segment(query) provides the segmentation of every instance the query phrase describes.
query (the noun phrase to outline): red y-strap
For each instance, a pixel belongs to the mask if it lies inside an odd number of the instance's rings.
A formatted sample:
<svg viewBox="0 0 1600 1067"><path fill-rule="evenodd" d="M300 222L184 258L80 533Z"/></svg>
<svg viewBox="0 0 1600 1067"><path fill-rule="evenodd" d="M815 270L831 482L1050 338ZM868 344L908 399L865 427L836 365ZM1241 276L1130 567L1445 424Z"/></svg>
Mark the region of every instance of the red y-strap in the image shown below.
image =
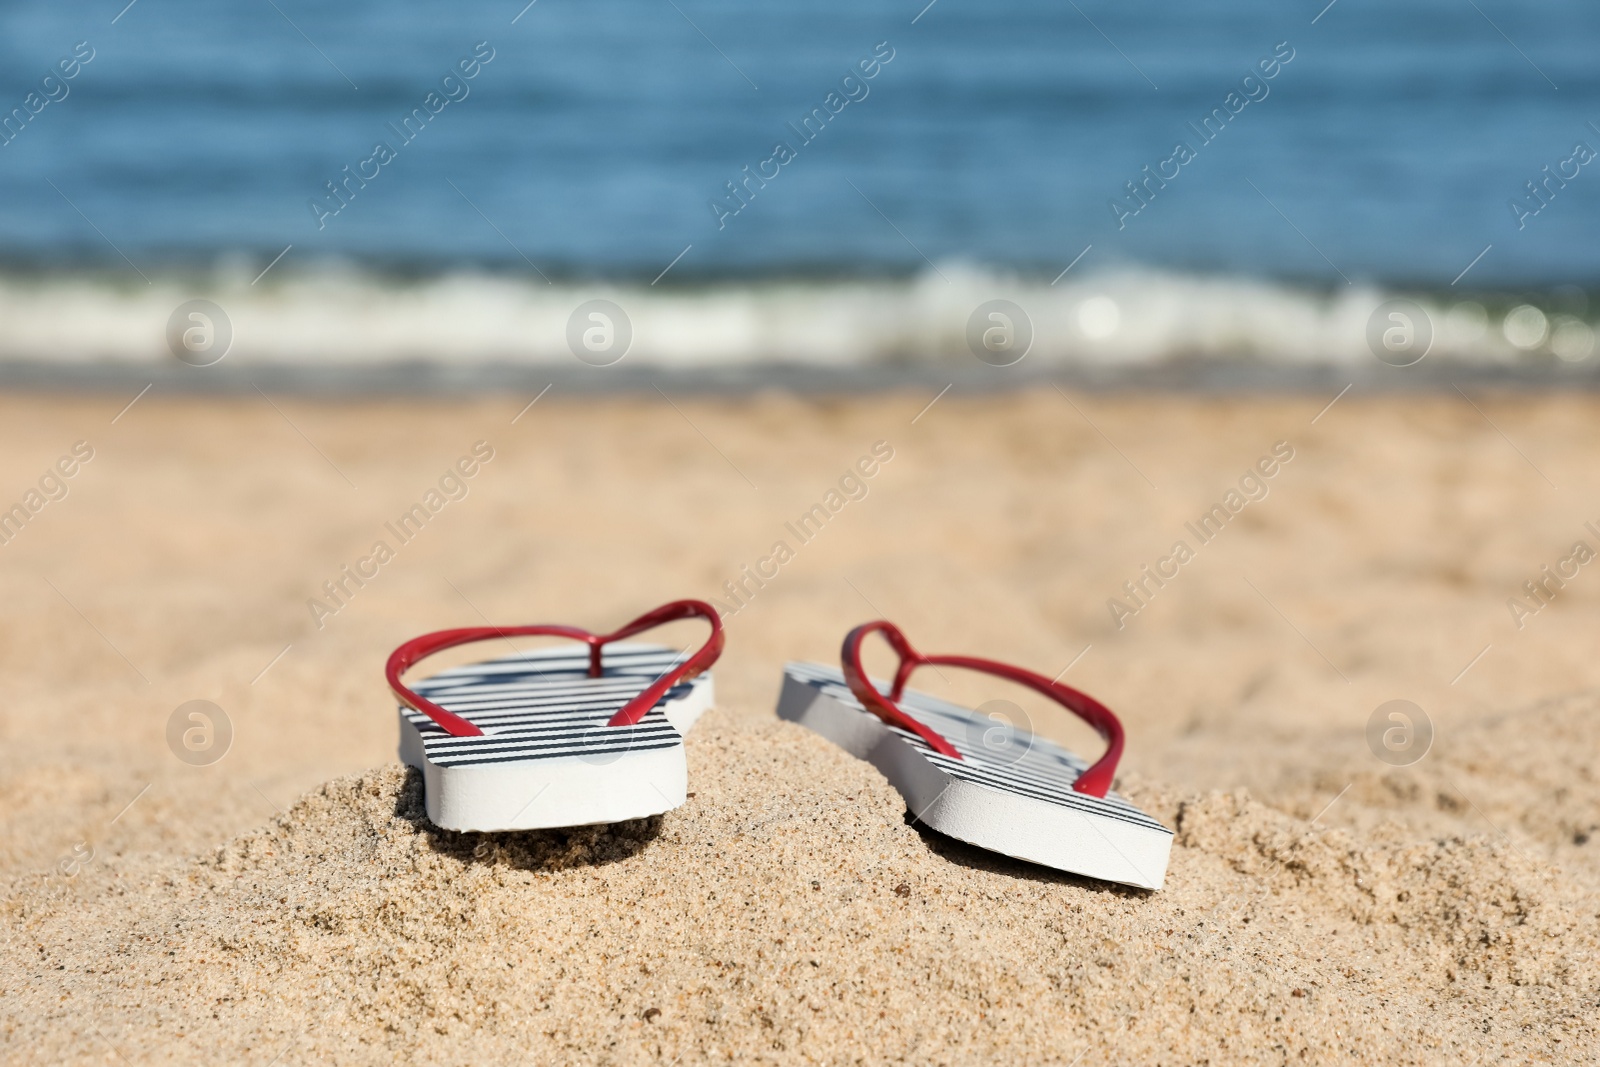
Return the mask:
<svg viewBox="0 0 1600 1067"><path fill-rule="evenodd" d="M401 675L420 660L451 647L490 639L520 636L558 636L584 642L589 646L589 677L601 677L603 646L676 620L700 616L712 625L709 639L696 653L657 680L609 719L607 726L633 725L642 719L669 689L704 672L718 659L724 647L725 637L717 611L708 603L697 600L679 600L660 606L609 634L595 635L579 628L556 625L539 625L508 627L475 627L438 631L417 637L396 648L387 661L386 678L392 691L403 704L428 716L452 736L481 736L479 727L415 693L401 682Z"/></svg>
<svg viewBox="0 0 1600 1067"><path fill-rule="evenodd" d="M1072 787L1076 792L1103 798L1109 790L1123 750L1124 740L1123 728L1114 713L1087 694L1018 667L986 659L961 656L928 656L914 649L898 627L883 619L857 626L845 638L841 652L844 676L849 687L862 705L889 724L915 733L937 752L956 759L964 758L943 736L904 712L899 706L907 680L916 668L926 665L946 666L988 673L1033 689L1062 705L1086 722L1109 744L1101 759L1082 773ZM869 681L861 662L861 642L871 633L882 633L900 660L890 692L885 696Z"/></svg>

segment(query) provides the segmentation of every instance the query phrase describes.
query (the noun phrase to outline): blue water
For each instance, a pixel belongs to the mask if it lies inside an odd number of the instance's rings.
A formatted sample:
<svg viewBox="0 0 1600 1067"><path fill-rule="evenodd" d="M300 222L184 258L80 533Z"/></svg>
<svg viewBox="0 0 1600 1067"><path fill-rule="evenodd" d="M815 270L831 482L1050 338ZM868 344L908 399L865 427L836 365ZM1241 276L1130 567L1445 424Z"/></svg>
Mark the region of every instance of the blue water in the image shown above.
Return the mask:
<svg viewBox="0 0 1600 1067"><path fill-rule="evenodd" d="M0 10L0 112L18 107L80 40L95 54L0 151L0 260L15 266L89 264L133 276L244 251L262 265L292 243L285 267L335 257L403 271L485 264L544 274L653 277L684 250L671 280L756 274L903 272L958 259L1055 275L1092 243L1083 270L1126 264L1272 276L1339 285L1348 280L1445 286L1489 245L1462 286L1600 285L1600 161L1579 168L1520 229L1508 202L1582 142L1600 148L1600 5L1572 0L1339 0L1313 23L1326 2L1235 0L1153 5L1025 0L752 4L713 0L539 0L516 18L525 1L283 0L73 0ZM1191 130L1281 41L1295 54L1208 145ZM808 145L790 129L882 41L894 54ZM409 144L391 130L482 40L494 54ZM1144 167L1166 161L1181 138L1197 152L1121 229L1109 204ZM396 153L321 229L309 202L381 142ZM797 151L737 214L718 220L708 202L785 140Z"/></svg>

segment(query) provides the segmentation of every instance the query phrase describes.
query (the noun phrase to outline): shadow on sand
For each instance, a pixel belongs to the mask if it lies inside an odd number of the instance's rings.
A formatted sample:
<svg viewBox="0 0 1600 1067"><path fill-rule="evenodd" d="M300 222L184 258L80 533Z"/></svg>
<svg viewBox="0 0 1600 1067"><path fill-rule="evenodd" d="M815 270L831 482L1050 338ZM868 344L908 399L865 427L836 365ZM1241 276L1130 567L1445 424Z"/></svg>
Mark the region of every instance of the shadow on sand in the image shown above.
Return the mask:
<svg viewBox="0 0 1600 1067"><path fill-rule="evenodd" d="M458 832L439 828L428 819L425 810L422 773L415 768L407 768L406 778L396 798L394 815L412 824L418 833L426 836L430 850L453 857L465 865L478 864L489 866L503 863L516 869L554 871L580 867L598 867L628 859L642 852L660 835L662 815L611 824L508 832Z"/></svg>

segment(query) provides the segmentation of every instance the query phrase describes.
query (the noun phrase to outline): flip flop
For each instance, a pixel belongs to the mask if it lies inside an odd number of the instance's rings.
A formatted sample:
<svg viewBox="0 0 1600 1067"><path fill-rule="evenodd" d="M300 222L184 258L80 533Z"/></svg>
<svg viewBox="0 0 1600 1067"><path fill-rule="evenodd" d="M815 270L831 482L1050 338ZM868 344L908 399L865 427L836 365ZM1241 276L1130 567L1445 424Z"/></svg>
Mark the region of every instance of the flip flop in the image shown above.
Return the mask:
<svg viewBox="0 0 1600 1067"><path fill-rule="evenodd" d="M609 634L596 635L574 627L551 625L464 628L429 633L402 644L387 660L386 679L399 702L400 760L423 771L427 815L436 825L449 830L500 831L610 823L662 813L686 802L687 774L683 738L714 699L710 667L722 653L725 639L717 611L704 601L684 600L663 605ZM547 648L453 668L406 686L400 676L429 655L466 643L520 636L561 636L585 643L587 649ZM711 636L693 655L661 645L616 642L672 621L698 617L711 623Z"/></svg>
<svg viewBox="0 0 1600 1067"><path fill-rule="evenodd" d="M1122 725L1111 711L1088 695L1027 670L990 660L963 656L929 656L916 651L897 627L881 619L855 628L845 639L841 653L843 672L814 664L788 663L777 711L780 718L805 726L872 764L895 786L916 818L937 831L988 850L1084 876L1151 889L1162 887L1174 833L1110 789L1124 745ZM1105 754L1091 766L1055 742L905 686L913 670L926 664L985 672L1029 688L1061 704L1093 727L1108 744ZM861 641L880 632L900 658L892 685L869 680L861 664Z"/></svg>

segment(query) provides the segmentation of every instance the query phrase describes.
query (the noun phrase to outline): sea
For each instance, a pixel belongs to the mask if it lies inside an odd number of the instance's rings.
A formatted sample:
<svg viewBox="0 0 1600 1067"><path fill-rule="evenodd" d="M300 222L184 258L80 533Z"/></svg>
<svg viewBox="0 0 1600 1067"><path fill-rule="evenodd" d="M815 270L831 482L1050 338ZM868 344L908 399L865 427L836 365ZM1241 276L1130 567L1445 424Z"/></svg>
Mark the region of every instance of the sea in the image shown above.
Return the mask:
<svg viewBox="0 0 1600 1067"><path fill-rule="evenodd" d="M1322 364L1404 360L1382 349L1422 335L1433 359L1553 365L1600 362L1600 5L1569 0L1211 0L1175 6L1080 0L869 0L747 4L716 0L343 0L70 0L0 6L0 361L85 364L171 362L179 338L224 335L229 359L267 363L571 362L717 366L775 363L842 367L1010 358L981 340L1000 336L1038 364L1155 365L1195 360Z"/></svg>

